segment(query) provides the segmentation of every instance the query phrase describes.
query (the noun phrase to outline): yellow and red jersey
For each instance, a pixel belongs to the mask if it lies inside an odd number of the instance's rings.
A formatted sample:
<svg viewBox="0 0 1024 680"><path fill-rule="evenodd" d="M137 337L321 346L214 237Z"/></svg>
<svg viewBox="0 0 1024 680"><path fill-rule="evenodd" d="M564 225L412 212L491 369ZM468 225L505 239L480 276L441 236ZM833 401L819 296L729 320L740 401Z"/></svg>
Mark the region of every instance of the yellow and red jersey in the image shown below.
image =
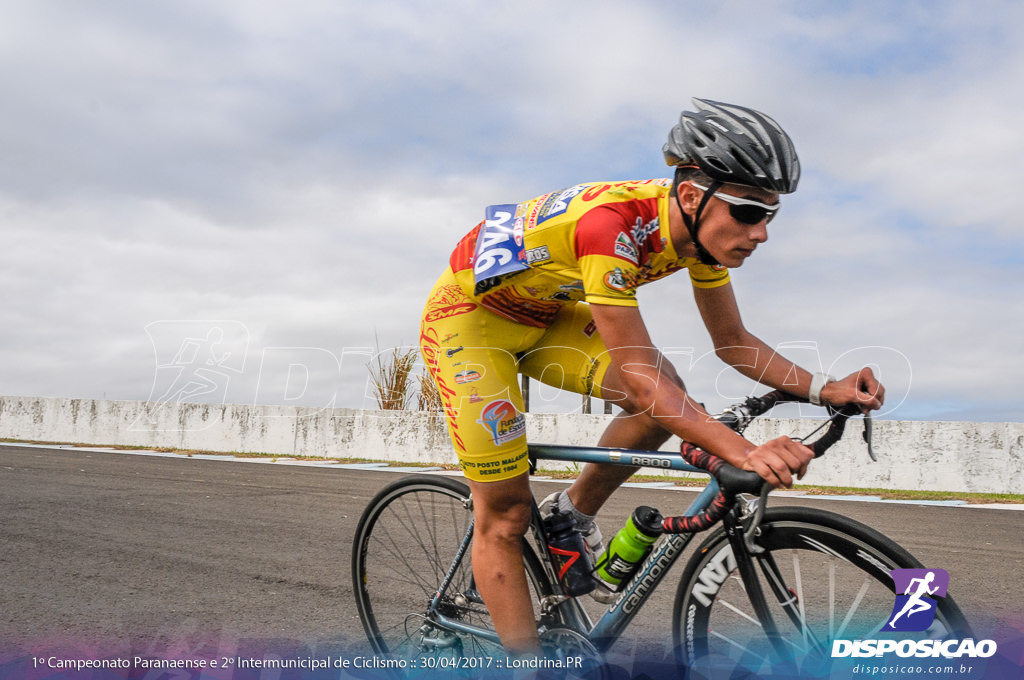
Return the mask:
<svg viewBox="0 0 1024 680"><path fill-rule="evenodd" d="M500 316L527 326L549 327L562 306L579 302L637 307L636 287L686 268L694 286L708 288L724 285L730 280L726 268L703 265L696 259L677 256L670 237L668 220L671 179L587 183L505 207L510 224L508 250L502 261L514 260L501 275L481 278L483 259L493 260L494 250L487 251L485 223L481 223L462 239L450 257L451 267L461 287L471 299Z"/></svg>

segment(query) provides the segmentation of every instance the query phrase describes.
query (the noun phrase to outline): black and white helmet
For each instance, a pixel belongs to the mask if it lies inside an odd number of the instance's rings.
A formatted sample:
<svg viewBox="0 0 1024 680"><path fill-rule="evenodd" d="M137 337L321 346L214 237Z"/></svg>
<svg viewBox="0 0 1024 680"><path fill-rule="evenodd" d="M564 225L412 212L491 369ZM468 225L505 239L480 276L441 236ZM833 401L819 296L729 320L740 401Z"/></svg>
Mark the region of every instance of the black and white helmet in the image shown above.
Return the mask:
<svg viewBox="0 0 1024 680"><path fill-rule="evenodd" d="M663 151L667 164L673 166L696 166L715 181L755 187L778 193L791 193L796 190L800 174L800 164L792 141L785 131L771 118L757 111L740 106L693 98L697 112L683 111L680 116L680 122L671 130Z"/></svg>

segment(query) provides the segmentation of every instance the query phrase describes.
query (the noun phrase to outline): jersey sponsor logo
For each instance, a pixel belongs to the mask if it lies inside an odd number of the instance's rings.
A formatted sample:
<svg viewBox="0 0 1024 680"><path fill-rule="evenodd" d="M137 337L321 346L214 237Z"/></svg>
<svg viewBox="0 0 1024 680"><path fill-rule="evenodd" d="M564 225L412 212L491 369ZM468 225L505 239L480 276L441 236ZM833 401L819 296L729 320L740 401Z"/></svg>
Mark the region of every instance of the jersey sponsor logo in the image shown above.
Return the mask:
<svg viewBox="0 0 1024 680"><path fill-rule="evenodd" d="M478 306L474 303L466 302L436 308L429 311L425 314L425 320L429 322L434 322L439 320L456 316L472 311Z"/></svg>
<svg viewBox="0 0 1024 680"><path fill-rule="evenodd" d="M570 302L574 300L579 301L584 299L585 291L583 281L577 280L569 284L562 284L558 286L558 290L550 295L546 296L544 299L562 302Z"/></svg>
<svg viewBox="0 0 1024 680"><path fill-rule="evenodd" d="M499 446L520 437L525 436L526 429L525 416L518 412L514 404L507 400L494 400L483 407L480 418L477 422L489 432L495 444Z"/></svg>
<svg viewBox="0 0 1024 680"><path fill-rule="evenodd" d="M453 405L453 399L457 394L446 382L439 368L440 355L442 350L436 330L432 328L424 328L420 336L420 345L423 358L427 367L435 381L436 385L441 396L450 427L450 436L457 451L466 452L466 446L459 430L457 417L458 411Z"/></svg>
<svg viewBox="0 0 1024 680"><path fill-rule="evenodd" d="M658 232L660 228L659 218L656 217L645 224L641 218L637 217L636 221L631 233L634 242L641 245L650 235Z"/></svg>
<svg viewBox="0 0 1024 680"><path fill-rule="evenodd" d="M552 218L563 214L567 211L572 200L580 194L591 185L581 184L548 195L539 209L537 219L538 224Z"/></svg>
<svg viewBox="0 0 1024 680"><path fill-rule="evenodd" d="M597 184L593 185L582 195L582 200L587 202L595 200L599 198L606 192L611 192L620 195L624 193L628 195L628 193L636 188L654 183L657 184L659 180L648 179L646 180L639 180L613 183Z"/></svg>
<svg viewBox="0 0 1024 680"><path fill-rule="evenodd" d="M529 249L525 251L527 263L531 265L540 264L547 262L551 260L550 249L546 246L540 246L540 247Z"/></svg>
<svg viewBox="0 0 1024 680"><path fill-rule="evenodd" d="M474 382L482 378L482 374L475 370L468 369L463 371L456 373L454 379L457 384L464 384Z"/></svg>
<svg viewBox="0 0 1024 680"><path fill-rule="evenodd" d="M639 254L634 244L625 233L620 233L616 239L614 246L614 254L628 260L634 264L638 264Z"/></svg>
<svg viewBox="0 0 1024 680"><path fill-rule="evenodd" d="M558 286L558 290L547 296L543 299L561 302L579 301L584 299L585 290L582 281L577 280L569 284L562 284Z"/></svg>
<svg viewBox="0 0 1024 680"><path fill-rule="evenodd" d="M528 229L533 229L537 223L537 218L542 208L552 194L550 193L541 196L536 199L532 208L526 220Z"/></svg>
<svg viewBox="0 0 1024 680"><path fill-rule="evenodd" d="M466 313L476 309L477 305L467 300L460 286L452 284L441 287L428 302L424 317L425 321L432 322Z"/></svg>
<svg viewBox="0 0 1024 680"><path fill-rule="evenodd" d="M620 267L616 267L612 270L605 273L603 280L604 286L609 290L619 293L625 293L634 289L638 285L639 281L637 274L631 271L623 271Z"/></svg>
<svg viewBox="0 0 1024 680"><path fill-rule="evenodd" d="M583 201L588 202L598 199L604 192L612 188L613 185L609 184L601 184L592 186L583 193L582 198Z"/></svg>

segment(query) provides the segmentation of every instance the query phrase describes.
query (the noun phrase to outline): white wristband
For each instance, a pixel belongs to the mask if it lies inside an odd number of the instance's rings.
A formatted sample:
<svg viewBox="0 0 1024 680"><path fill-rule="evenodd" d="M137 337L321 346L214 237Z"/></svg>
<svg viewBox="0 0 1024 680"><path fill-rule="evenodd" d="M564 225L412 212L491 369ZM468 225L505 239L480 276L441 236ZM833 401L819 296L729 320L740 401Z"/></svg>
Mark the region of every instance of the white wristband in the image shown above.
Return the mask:
<svg viewBox="0 0 1024 680"><path fill-rule="evenodd" d="M809 401L814 405L819 406L823 405L821 399L821 392L823 388L827 383L835 381L834 377L830 375L822 373L815 373L812 377L808 397Z"/></svg>

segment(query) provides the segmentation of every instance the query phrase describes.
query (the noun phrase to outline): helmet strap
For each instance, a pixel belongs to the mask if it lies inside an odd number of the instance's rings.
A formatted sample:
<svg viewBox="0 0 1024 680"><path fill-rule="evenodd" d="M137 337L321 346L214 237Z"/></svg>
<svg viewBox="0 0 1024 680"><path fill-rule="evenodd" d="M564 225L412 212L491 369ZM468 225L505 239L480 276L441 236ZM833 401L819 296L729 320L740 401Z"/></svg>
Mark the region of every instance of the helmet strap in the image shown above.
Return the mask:
<svg viewBox="0 0 1024 680"><path fill-rule="evenodd" d="M705 192L692 219L683 209L678 194L678 182L674 188L675 197L683 220L690 234L692 241L696 247L698 260L703 264L716 267L720 264L707 250L700 241L698 237L699 221L705 207L718 188L724 183L716 180L712 182Z"/></svg>

